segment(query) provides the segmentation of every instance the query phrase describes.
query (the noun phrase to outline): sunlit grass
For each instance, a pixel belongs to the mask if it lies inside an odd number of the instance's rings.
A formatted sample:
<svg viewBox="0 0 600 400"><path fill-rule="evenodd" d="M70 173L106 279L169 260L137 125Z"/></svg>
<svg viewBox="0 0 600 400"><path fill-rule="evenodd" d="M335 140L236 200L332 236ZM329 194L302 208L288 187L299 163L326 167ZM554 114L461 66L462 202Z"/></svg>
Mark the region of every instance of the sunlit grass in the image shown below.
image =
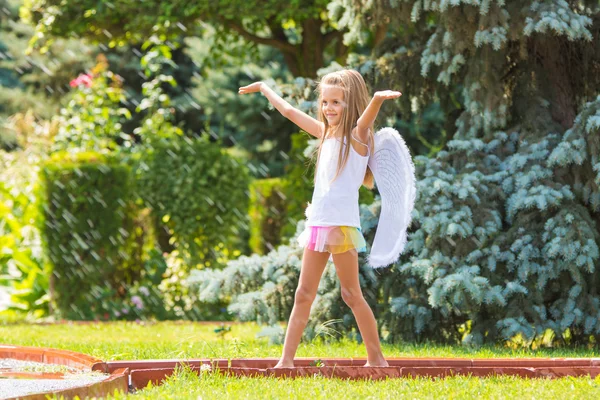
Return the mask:
<svg viewBox="0 0 600 400"><path fill-rule="evenodd" d="M277 357L281 355L282 345L268 345L268 338L254 338L262 328L255 323L231 324L231 330L221 337L213 331L220 327L220 323L204 324L181 322L143 323L121 322L80 324L76 323L68 323L51 325L21 324L0 325L0 343L66 349L84 353L105 360L147 359L164 358L228 358L251 357ZM390 344L383 343L382 348L386 357L571 357L599 357L597 348L544 348L533 350L525 348L515 349L497 346L486 346L474 348L426 343L422 344ZM309 343L301 342L297 353L297 357L366 357L365 345L348 339L343 339L338 342L325 343L322 339Z"/></svg>
<svg viewBox="0 0 600 400"><path fill-rule="evenodd" d="M250 399L254 398L267 399L331 399L335 398L352 399L507 399L590 399L600 397L600 382L588 378L540 379L523 379L515 377L474 378L462 376L439 379L418 378L414 379L391 379L379 381L331 379L319 376L298 379L231 377L203 372L200 376L188 370L181 370L168 379L163 385L147 388L132 395L116 395L116 399L130 398L141 399Z"/></svg>
<svg viewBox="0 0 600 400"><path fill-rule="evenodd" d="M588 378L542 379L523 379L512 377L484 378L457 377L441 379L394 379L386 381L348 381L320 377L293 379L228 377L204 372L201 377L184 370L170 378L164 385L139 391L133 397L153 399L244 398L324 398L329 395L347 398L463 398L475 396L482 398L507 398L514 396L529 398L600 398L600 381ZM262 328L255 323L231 324L231 331L220 336L214 331L221 325L177 322L145 323L114 322L106 323L40 325L15 323L0 325L0 343L66 349L84 353L104 360L216 358L277 357L281 355L282 345L268 345L268 339L254 337ZM532 350L524 348L516 350L499 346L488 346L473 348L426 343L422 344L385 344L381 345L387 357L598 357L598 349L566 348ZM365 345L348 339L326 343L321 340L300 344L297 357L366 357Z"/></svg>

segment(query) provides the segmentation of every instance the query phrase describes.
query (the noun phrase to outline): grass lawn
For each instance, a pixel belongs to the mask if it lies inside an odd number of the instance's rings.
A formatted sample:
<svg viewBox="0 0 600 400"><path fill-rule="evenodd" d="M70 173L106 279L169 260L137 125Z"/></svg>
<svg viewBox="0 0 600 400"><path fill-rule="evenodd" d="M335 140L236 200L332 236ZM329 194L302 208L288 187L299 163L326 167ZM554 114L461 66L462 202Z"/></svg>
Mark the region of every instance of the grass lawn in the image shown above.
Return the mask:
<svg viewBox="0 0 600 400"><path fill-rule="evenodd" d="M506 398L510 397L556 399L600 398L600 378L523 379L513 377L481 378L458 377L439 379L392 379L384 381L349 381L319 377L296 379L226 377L205 373L199 376L183 369L163 385L138 391L135 395L117 396L117 398L177 399L304 398L370 398L375 399L400 398ZM213 331L220 324L203 324L167 322L153 324L117 322L110 323L35 325L21 323L0 325L0 343L66 349L81 352L107 361L132 359L280 357L282 346L269 345L267 339L254 337L262 328L253 323L231 325L231 331L220 337ZM427 344L415 345L408 344L392 345L383 344L383 352L388 357L599 357L597 349L574 348L566 349L514 350L503 347L484 347L475 349ZM344 340L334 343L301 343L297 353L297 357L367 357L364 344Z"/></svg>

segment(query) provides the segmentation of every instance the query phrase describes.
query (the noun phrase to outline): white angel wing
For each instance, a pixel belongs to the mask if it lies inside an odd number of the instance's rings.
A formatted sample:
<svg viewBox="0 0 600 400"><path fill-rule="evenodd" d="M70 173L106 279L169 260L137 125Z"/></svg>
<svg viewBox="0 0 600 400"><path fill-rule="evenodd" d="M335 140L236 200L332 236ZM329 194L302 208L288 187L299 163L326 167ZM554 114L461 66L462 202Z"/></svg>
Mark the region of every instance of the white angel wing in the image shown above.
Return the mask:
<svg viewBox="0 0 600 400"><path fill-rule="evenodd" d="M400 134L394 128L386 127L375 133L375 151L369 159L368 165L373 173L376 185L381 196L381 211L375 237L367 261L370 266L374 268L384 267L397 261L404 249L407 241L407 229L411 222L416 195L415 170L409 150Z"/></svg>

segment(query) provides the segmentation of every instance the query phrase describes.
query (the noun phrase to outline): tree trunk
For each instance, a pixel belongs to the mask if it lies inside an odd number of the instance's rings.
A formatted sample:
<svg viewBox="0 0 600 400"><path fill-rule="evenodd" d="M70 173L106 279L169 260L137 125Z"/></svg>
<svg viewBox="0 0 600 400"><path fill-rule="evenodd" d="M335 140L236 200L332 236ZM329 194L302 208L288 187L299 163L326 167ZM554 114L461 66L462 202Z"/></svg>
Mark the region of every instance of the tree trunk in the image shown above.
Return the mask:
<svg viewBox="0 0 600 400"><path fill-rule="evenodd" d="M568 44L564 38L554 38L544 38L544 42L537 42L537 53L542 67L540 85L548 87L542 89L547 94L548 98L551 102L551 113L554 120L559 123L566 129L572 126L577 113L575 96L570 78L568 60Z"/></svg>
<svg viewBox="0 0 600 400"><path fill-rule="evenodd" d="M320 21L313 19L308 19L303 23L302 42L294 46L293 51L281 49L287 66L295 77L301 76L311 78L316 78L318 69L324 67L324 59L323 54L325 47L325 35L322 34L320 28Z"/></svg>
<svg viewBox="0 0 600 400"><path fill-rule="evenodd" d="M316 77L318 69L324 66L323 54L325 46L325 36L321 33L320 26L321 24L319 20L313 19L306 19L303 24L303 37L301 55L303 63L302 68L305 77Z"/></svg>
<svg viewBox="0 0 600 400"><path fill-rule="evenodd" d="M321 31L321 21L317 19L308 19L303 22L302 31L302 42L294 46L293 50L280 48L287 66L295 77L301 76L311 78L316 78L318 70L325 66L324 55L325 50L329 43L335 40L339 40L336 44L335 53L337 60L343 64L348 52L348 48L341 41L344 32L334 31L324 34ZM271 27L272 32L277 31L277 28Z"/></svg>

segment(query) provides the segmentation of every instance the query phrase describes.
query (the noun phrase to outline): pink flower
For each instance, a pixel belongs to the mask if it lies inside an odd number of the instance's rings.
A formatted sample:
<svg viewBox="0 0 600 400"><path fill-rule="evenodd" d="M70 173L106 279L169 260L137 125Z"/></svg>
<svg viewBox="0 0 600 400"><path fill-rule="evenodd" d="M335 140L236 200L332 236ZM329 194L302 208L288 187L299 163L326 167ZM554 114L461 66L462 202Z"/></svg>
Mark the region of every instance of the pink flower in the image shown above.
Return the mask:
<svg viewBox="0 0 600 400"><path fill-rule="evenodd" d="M131 302L135 305L137 309L143 309L143 303L142 299L138 296L135 295L131 297Z"/></svg>
<svg viewBox="0 0 600 400"><path fill-rule="evenodd" d="M70 82L70 87L74 87L78 86L82 84L86 86L86 87L90 87L92 85L92 81L93 77L91 74L81 74L75 79Z"/></svg>

